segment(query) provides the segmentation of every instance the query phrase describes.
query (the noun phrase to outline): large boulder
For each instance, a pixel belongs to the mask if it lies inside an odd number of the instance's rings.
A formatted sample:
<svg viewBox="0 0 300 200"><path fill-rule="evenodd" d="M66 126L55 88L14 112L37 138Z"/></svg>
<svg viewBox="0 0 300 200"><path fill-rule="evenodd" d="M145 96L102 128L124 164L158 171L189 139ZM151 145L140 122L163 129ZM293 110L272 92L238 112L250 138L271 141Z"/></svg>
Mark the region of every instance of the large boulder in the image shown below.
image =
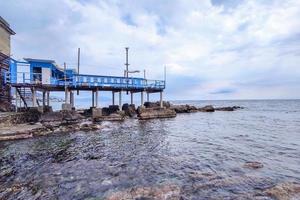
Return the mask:
<svg viewBox="0 0 300 200"><path fill-rule="evenodd" d="M160 102L158 101L156 102L145 102L144 105L146 108L155 108L160 107ZM171 103L167 101L163 101L163 107L168 108L172 107L171 106Z"/></svg>
<svg viewBox="0 0 300 200"><path fill-rule="evenodd" d="M139 107L138 110L138 118L141 120L153 119L160 118L171 118L176 117L176 113L173 109L163 108L147 108Z"/></svg>
<svg viewBox="0 0 300 200"><path fill-rule="evenodd" d="M104 116L108 116L113 113L117 113L121 110L120 109L118 105L111 105L108 107L103 107L102 110L102 115Z"/></svg>
<svg viewBox="0 0 300 200"><path fill-rule="evenodd" d="M207 105L207 106L202 107L198 109L200 112L215 112L215 108L211 105Z"/></svg>
<svg viewBox="0 0 300 200"><path fill-rule="evenodd" d="M122 108L122 110L126 113L124 114L130 117L134 117L136 114L136 109L134 104L129 104L127 103L123 105Z"/></svg>
<svg viewBox="0 0 300 200"><path fill-rule="evenodd" d="M0 100L0 112L10 112L15 110L15 107L11 104L9 102Z"/></svg>
<svg viewBox="0 0 300 200"><path fill-rule="evenodd" d="M191 113L196 112L198 111L196 107L195 106L187 105L173 105L169 108L173 109L176 113Z"/></svg>

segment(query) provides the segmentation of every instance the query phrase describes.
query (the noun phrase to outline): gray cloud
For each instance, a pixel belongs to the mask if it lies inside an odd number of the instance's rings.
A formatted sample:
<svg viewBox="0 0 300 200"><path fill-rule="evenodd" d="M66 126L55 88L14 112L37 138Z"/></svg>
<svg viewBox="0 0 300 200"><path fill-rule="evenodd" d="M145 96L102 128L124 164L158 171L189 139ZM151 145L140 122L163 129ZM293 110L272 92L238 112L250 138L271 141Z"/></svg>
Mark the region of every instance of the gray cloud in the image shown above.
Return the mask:
<svg viewBox="0 0 300 200"><path fill-rule="evenodd" d="M118 0L113 1L99 0L80 1L62 0L42 1L34 0L28 2L17 0L1 2L1 15L8 20L17 34L12 38L13 54L15 58L32 57L54 59L60 64L67 62L68 67L75 67L77 46L82 48L82 68L88 73L122 75L124 67L124 46L130 46L130 63L132 68L141 70L146 69L148 77L159 79L163 78L163 68L165 64L168 69L168 80L167 97L172 98L188 99L211 98L257 98L264 92L266 98L300 98L300 93L294 90L300 91L300 70L298 64L300 60L299 56L300 4L297 0L248 1L190 0L184 1L176 0L164 1L128 0L124 1Z"/></svg>

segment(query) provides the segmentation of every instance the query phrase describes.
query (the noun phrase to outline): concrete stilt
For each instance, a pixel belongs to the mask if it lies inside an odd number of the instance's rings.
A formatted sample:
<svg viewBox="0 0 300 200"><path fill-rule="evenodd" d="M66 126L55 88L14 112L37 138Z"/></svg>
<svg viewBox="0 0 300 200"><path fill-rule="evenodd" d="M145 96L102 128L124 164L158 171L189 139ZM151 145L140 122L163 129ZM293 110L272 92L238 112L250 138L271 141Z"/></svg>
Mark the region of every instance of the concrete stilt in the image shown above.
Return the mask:
<svg viewBox="0 0 300 200"><path fill-rule="evenodd" d="M131 104L133 104L133 92L131 92Z"/></svg>
<svg viewBox="0 0 300 200"><path fill-rule="evenodd" d="M67 88L65 91L65 103L67 104L69 101L69 93Z"/></svg>
<svg viewBox="0 0 300 200"><path fill-rule="evenodd" d="M142 90L141 95L141 107L144 107L144 94Z"/></svg>
<svg viewBox="0 0 300 200"><path fill-rule="evenodd" d="M92 91L92 107L95 107L95 98L94 91Z"/></svg>
<svg viewBox="0 0 300 200"><path fill-rule="evenodd" d="M35 88L32 88L32 106L35 107L36 107L36 92Z"/></svg>
<svg viewBox="0 0 300 200"><path fill-rule="evenodd" d="M70 103L73 109L74 105L74 92L72 91L70 91Z"/></svg>
<svg viewBox="0 0 300 200"><path fill-rule="evenodd" d="M151 102L150 101L149 95L150 96L148 92L147 93L147 102Z"/></svg>
<svg viewBox="0 0 300 200"><path fill-rule="evenodd" d="M161 95L163 95L161 90L160 95L160 107L163 108L163 96Z"/></svg>
<svg viewBox="0 0 300 200"><path fill-rule="evenodd" d="M47 91L47 106L50 106L50 91Z"/></svg>
<svg viewBox="0 0 300 200"><path fill-rule="evenodd" d="M115 93L116 92L112 91L112 105L115 105Z"/></svg>
<svg viewBox="0 0 300 200"><path fill-rule="evenodd" d="M119 107L121 111L122 108L122 92L120 90L119 95Z"/></svg>
<svg viewBox="0 0 300 200"><path fill-rule="evenodd" d="M42 94L42 99L43 107L45 107L46 103L45 99L46 101L46 92L44 90Z"/></svg>
<svg viewBox="0 0 300 200"><path fill-rule="evenodd" d="M96 90L96 94L95 92L96 98L95 96L96 105L96 109L98 106L98 97L99 93L97 88Z"/></svg>

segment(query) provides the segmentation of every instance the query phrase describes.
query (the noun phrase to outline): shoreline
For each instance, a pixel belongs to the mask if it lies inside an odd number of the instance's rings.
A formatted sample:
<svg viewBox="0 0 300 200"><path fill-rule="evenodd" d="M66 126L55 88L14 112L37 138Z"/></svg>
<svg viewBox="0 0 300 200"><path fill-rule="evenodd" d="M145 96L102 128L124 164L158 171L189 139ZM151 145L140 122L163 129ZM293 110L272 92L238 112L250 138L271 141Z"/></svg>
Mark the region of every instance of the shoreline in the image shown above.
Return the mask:
<svg viewBox="0 0 300 200"><path fill-rule="evenodd" d="M11 113L1 113L0 120L0 141L14 140L21 139L25 139L57 133L67 133L77 131L89 131L100 130L102 127L101 122L106 121L123 121L129 118L134 118L140 120L145 120L167 118L174 118L177 114L186 113L204 112L227 111L233 111L244 108L238 106L213 108L215 107L209 105L202 107L196 107L188 104L182 105L174 105L169 102L163 102L163 108L160 107L159 102L145 102L144 106L142 107L135 108L135 105L124 104L120 110L119 106L114 105L102 108L95 108L67 111L52 111L52 109L48 107L44 113L38 109L32 108L25 112Z"/></svg>

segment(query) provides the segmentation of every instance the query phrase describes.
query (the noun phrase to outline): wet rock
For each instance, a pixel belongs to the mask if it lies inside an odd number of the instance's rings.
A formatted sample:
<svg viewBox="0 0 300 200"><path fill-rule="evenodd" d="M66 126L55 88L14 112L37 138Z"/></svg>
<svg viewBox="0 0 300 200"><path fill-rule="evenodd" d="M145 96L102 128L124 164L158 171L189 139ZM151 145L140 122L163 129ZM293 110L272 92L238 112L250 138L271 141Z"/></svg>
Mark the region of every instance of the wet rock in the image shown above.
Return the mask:
<svg viewBox="0 0 300 200"><path fill-rule="evenodd" d="M156 102L145 102L144 105L146 108L159 108L160 106L160 102L158 101ZM171 106L171 103L167 101L163 101L163 107L168 108L172 107Z"/></svg>
<svg viewBox="0 0 300 200"><path fill-rule="evenodd" d="M117 105L111 105L108 107L103 107L102 110L102 115L104 116L108 116L114 113L118 113L120 110L119 106Z"/></svg>
<svg viewBox="0 0 300 200"><path fill-rule="evenodd" d="M122 108L122 110L126 113L124 114L130 117L134 117L136 114L136 109L134 104L127 104L127 103L123 105Z"/></svg>
<svg viewBox="0 0 300 200"><path fill-rule="evenodd" d="M201 112L215 112L215 108L211 105L208 105L201 108L199 108L197 109Z"/></svg>
<svg viewBox="0 0 300 200"><path fill-rule="evenodd" d="M245 168L256 169L263 168L263 164L259 162L253 161L249 161L245 163L244 166Z"/></svg>
<svg viewBox="0 0 300 200"><path fill-rule="evenodd" d="M176 113L191 113L196 112L198 111L196 107L195 106L187 105L173 105L169 108L173 109Z"/></svg>
<svg viewBox="0 0 300 200"><path fill-rule="evenodd" d="M125 113L122 111L118 111L117 113L113 113L109 115L103 115L103 116L93 120L96 122L105 121L123 121L125 118Z"/></svg>
<svg viewBox="0 0 300 200"><path fill-rule="evenodd" d="M6 101L0 100L0 112L11 112L15 110L15 107L13 105Z"/></svg>
<svg viewBox="0 0 300 200"><path fill-rule="evenodd" d="M83 131L89 131L98 130L102 127L101 126L95 123L91 122L87 121L89 122L83 122L79 125L79 129Z"/></svg>
<svg viewBox="0 0 300 200"><path fill-rule="evenodd" d="M161 108L149 108L139 107L138 110L138 118L141 120L153 119L160 118L171 118L176 117L176 113L173 109Z"/></svg>
<svg viewBox="0 0 300 200"><path fill-rule="evenodd" d="M121 191L114 193L106 198L108 200L132 200L136 199L142 200L142 199L146 200L150 199L155 200L175 200L180 199L180 187L176 185L170 185L164 185L149 187L137 187L128 189L124 191Z"/></svg>
<svg viewBox="0 0 300 200"><path fill-rule="evenodd" d="M238 109L243 109L243 107L237 106L233 106L231 107L219 107L214 109L217 111L234 111Z"/></svg>
<svg viewBox="0 0 300 200"><path fill-rule="evenodd" d="M287 182L285 183L281 183L273 187L266 190L265 191L264 193L267 195L279 200L288 200L299 199L300 195L300 184L298 183L291 182Z"/></svg>

